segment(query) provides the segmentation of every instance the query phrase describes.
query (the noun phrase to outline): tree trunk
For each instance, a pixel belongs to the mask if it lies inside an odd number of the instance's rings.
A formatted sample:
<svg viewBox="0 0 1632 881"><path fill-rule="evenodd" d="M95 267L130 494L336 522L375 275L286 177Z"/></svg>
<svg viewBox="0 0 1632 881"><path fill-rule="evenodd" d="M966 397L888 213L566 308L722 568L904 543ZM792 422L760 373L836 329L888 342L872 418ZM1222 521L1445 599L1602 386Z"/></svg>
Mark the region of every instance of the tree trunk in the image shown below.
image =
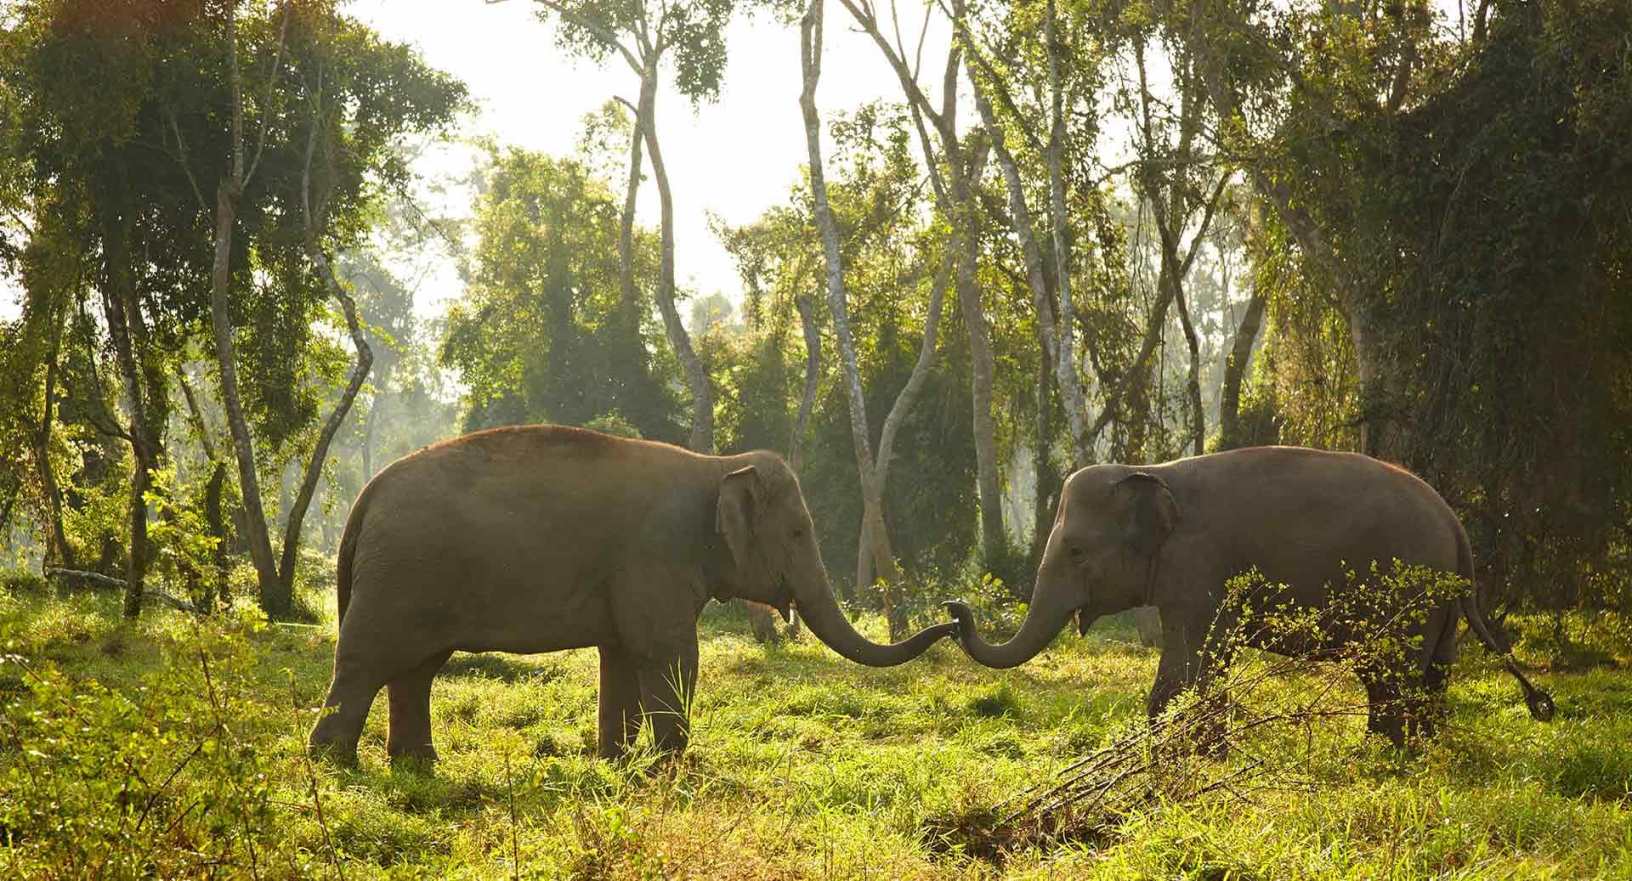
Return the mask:
<svg viewBox="0 0 1632 881"><path fill-rule="evenodd" d="M958 74L962 66L960 42L953 40L942 77L942 106L937 112L916 82L916 70L884 34L871 4L861 0L840 0L856 22L866 31L896 74L905 95L939 207L958 234L960 245L956 271L958 296L971 346L971 391L983 552L988 560L998 560L1007 545L1003 525L992 400L994 358L975 273L979 247L979 219L970 182L984 162L984 156L971 157L957 135ZM923 123L926 116L932 122L941 146L939 158ZM962 0L954 0L952 14L954 22L963 19ZM939 169L943 158L950 184L944 183Z"/></svg>
<svg viewBox="0 0 1632 881"><path fill-rule="evenodd" d="M838 229L828 199L820 142L820 119L814 99L820 75L823 29L822 0L812 0L801 22L801 59L803 86L799 101L804 121L815 221L823 247L826 272L826 293L838 343L863 502L863 516L859 534L856 589L858 593L872 582L872 565L877 564L884 579L884 610L893 634L896 629L892 585L897 580L882 512L882 494L874 464L856 351L849 319Z"/></svg>
<svg viewBox="0 0 1632 881"><path fill-rule="evenodd" d="M138 333L135 327L141 322L140 302L131 273L132 256L129 249L129 233L133 218L130 210L119 212L109 206L103 220L103 250L107 279L103 294L103 305L110 338L129 405L130 425L127 436L132 448L133 464L127 513L129 548L124 589L123 616L132 620L139 616L144 592L148 547L146 493L151 487L151 471L156 465L157 443L148 423L150 418L139 360L145 360L145 349L139 348L146 332Z"/></svg>
<svg viewBox="0 0 1632 881"><path fill-rule="evenodd" d="M1073 296L1070 224L1065 197L1064 173L1062 168L1065 131L1062 88L1059 76L1059 53L1056 3L1049 0L1046 12L1045 31L1051 98L1051 122L1047 156L1050 196L1051 227L1060 304L1059 319L1058 352L1055 357L1058 380L1065 406L1078 467L1093 461L1086 431L1086 407L1077 366L1075 350L1075 306ZM1013 199L1023 205L1023 193L1016 193ZM1018 188L1018 174L1010 186Z"/></svg>
<svg viewBox="0 0 1632 881"><path fill-rule="evenodd" d="M1361 391L1360 450L1371 455L1384 455L1389 444L1387 414L1379 412L1377 402L1381 390L1369 319L1355 292L1346 284L1337 254L1318 225L1303 207L1296 204L1289 186L1272 178L1259 163L1248 161L1242 166L1258 195L1276 211L1277 215L1296 242L1305 260L1321 274L1338 302L1340 311L1347 322L1356 365L1356 378ZM1225 62L1215 45L1198 40L1191 48L1199 61L1198 72L1221 119L1232 120L1239 112L1238 102L1225 79ZM1253 145L1224 144L1225 148L1238 155L1251 156ZM1481 31L1485 6L1481 5L1476 34ZM1232 130L1236 126L1220 126L1221 131Z"/></svg>
<svg viewBox="0 0 1632 881"><path fill-rule="evenodd" d="M346 417L371 368L374 357L358 318L355 302L338 280L321 246L320 234L326 219L326 200L320 196L314 208L312 185L312 164L317 151L318 130L327 130L320 103L314 106L309 127L302 178L302 208L306 254L331 295L340 305L347 329L356 350L356 360L347 385L324 424L301 478L296 496L287 512L279 573L280 589L283 595L291 598L304 518L322 471L322 467L333 439Z"/></svg>
<svg viewBox="0 0 1632 881"><path fill-rule="evenodd" d="M688 447L697 452L710 453L714 450L712 388L705 365L693 348L690 337L678 313L675 301L675 249L672 192L656 134L655 118L655 79L657 75L655 60L643 75L642 100L646 102L639 112L638 120L658 186L661 212L659 281L656 296L669 341L685 373L693 400L693 419Z"/></svg>
<svg viewBox="0 0 1632 881"><path fill-rule="evenodd" d="M227 472L226 463L214 459L211 476L207 485L205 501L205 517L209 534L216 540L212 555L213 571L205 601L202 606L206 614L212 612L218 605L227 603L230 599L230 563L223 515L222 500Z"/></svg>
<svg viewBox="0 0 1632 881"><path fill-rule="evenodd" d="M1267 300L1256 284L1249 302L1235 333L1232 349L1225 364L1220 393L1220 450L1231 449L1243 445L1239 422L1240 394L1255 342L1260 330Z"/></svg>
<svg viewBox="0 0 1632 881"><path fill-rule="evenodd" d="M1053 466L1049 448L1053 431L1052 420L1053 401L1051 392L1053 376L1053 366L1046 356L1046 350L1038 365L1038 385L1036 401L1035 447L1033 460L1035 493L1033 512L1033 534L1028 556L1029 570L1035 572L1040 563L1052 525L1055 508L1055 496L1062 481ZM1020 595L1018 585L1011 585L1011 591L1020 599L1026 599L1030 594Z"/></svg>
<svg viewBox="0 0 1632 881"><path fill-rule="evenodd" d="M1024 197L1023 183L1018 166L972 65L967 71L974 86L976 105L988 130L992 133L992 146L1002 173L1008 198L1011 227L1018 241L1027 269L1027 282L1032 294L1043 360L1046 369L1054 374L1068 422L1075 465L1085 465L1092 461L1087 424L1087 408L1080 379L1076 371L1073 356L1060 357L1053 299L1048 289L1043 259L1034 230L1034 220ZM1050 165L1050 174L1056 173L1057 160ZM1061 216L1051 212L1051 216L1057 224Z"/></svg>
<svg viewBox="0 0 1632 881"><path fill-rule="evenodd" d="M814 312L814 303L808 295L801 294L796 297L795 304L801 319L806 355L804 383L798 411L789 445L789 458L790 466L797 474L802 464L803 446L819 383L820 373L821 339Z"/></svg>
<svg viewBox="0 0 1632 881"><path fill-rule="evenodd" d="M279 572L280 588L284 594L291 597L304 517L322 473L322 467L333 438L344 421L372 366L373 356L358 319L354 300L339 283L315 238L315 232L309 231L307 251L330 293L340 304L357 355L349 381L326 421L304 470L297 494L287 515Z"/></svg>
<svg viewBox="0 0 1632 881"><path fill-rule="evenodd" d="M107 303L117 314L109 316L110 336L116 337L115 348L131 409L130 434L133 456L133 465L128 506L129 543L123 612L126 618L134 620L139 614L144 592L148 545L146 494L151 487L151 472L155 464L147 430L141 382L131 345L125 314L135 303L117 303L118 294L109 293Z"/></svg>
<svg viewBox="0 0 1632 881"><path fill-rule="evenodd" d="M219 457L209 428L186 372L181 370L177 377L185 398L191 420L206 456L211 465L211 475L207 484L205 502L205 518L209 535L216 540L212 555L214 570L206 581L205 588L199 607L202 613L209 614L229 598L229 559L222 507L222 501L228 467Z"/></svg>
<svg viewBox="0 0 1632 881"><path fill-rule="evenodd" d="M957 286L961 310L968 334L971 357L971 394L973 410L973 428L977 462L977 477L983 554L988 562L1000 559L1006 546L1001 504L1001 491L999 482L993 397L994 356L979 290L975 281L975 267L978 238L971 235L971 240L961 245L957 269Z"/></svg>
<svg viewBox="0 0 1632 881"><path fill-rule="evenodd" d="M58 306L54 305L51 316L50 337L45 365L44 398L41 418L36 438L36 464L47 504L52 547L47 549L46 562L63 568L78 569L74 551L67 539L62 517L62 494L51 464L50 451L55 411L56 386L63 322L63 318L57 312Z"/></svg>
<svg viewBox="0 0 1632 881"><path fill-rule="evenodd" d="M256 156L247 165L243 132L243 104L236 38L237 0L231 0L226 7L226 34L232 102L230 126L231 161L227 174L218 181L215 211L216 222L210 296L211 326L227 421L239 472L244 532L257 576L260 606L272 619L287 615L292 598L280 580L271 546L254 456L253 441L241 404L236 369L236 359L229 305L232 240L239 200L258 163L266 129L264 123ZM284 31L280 30L278 48L281 57ZM285 9L281 26L286 30L289 17Z"/></svg>
<svg viewBox="0 0 1632 881"><path fill-rule="evenodd" d="M646 110L654 105L656 76L642 76L638 101L630 137L630 157L625 196L620 220L619 251L619 277L622 319L627 321L632 320L638 328L638 308L639 298L634 275L634 239L635 217L642 168L643 117Z"/></svg>
<svg viewBox="0 0 1632 881"><path fill-rule="evenodd" d="M1201 393L1199 341L1190 316L1182 279L1175 278L1172 282L1174 286L1174 300L1178 310L1181 326L1186 339L1189 357L1187 384L1187 393L1192 414L1192 437L1193 455L1202 455L1205 451L1205 412Z"/></svg>
<svg viewBox="0 0 1632 881"><path fill-rule="evenodd" d="M252 436L242 407L236 371L236 359L228 300L231 277L230 259L237 195L231 182L223 180L218 187L216 211L215 248L210 302L212 333L225 413L237 465L246 539L257 576L260 606L271 619L286 616L292 599L279 577L270 542L254 455Z"/></svg>

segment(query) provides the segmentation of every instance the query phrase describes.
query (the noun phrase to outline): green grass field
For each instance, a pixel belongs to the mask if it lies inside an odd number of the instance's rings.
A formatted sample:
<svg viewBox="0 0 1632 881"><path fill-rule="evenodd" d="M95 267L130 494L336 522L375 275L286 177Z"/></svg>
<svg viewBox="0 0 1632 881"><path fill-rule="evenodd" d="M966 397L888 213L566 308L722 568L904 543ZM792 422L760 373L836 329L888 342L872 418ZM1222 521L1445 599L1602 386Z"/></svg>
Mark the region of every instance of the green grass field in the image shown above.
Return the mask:
<svg viewBox="0 0 1632 881"><path fill-rule="evenodd" d="M334 625L266 627L247 614L201 625L182 613L151 610L136 627L120 623L112 598L0 594L0 706L0 878L178 877L695 878L1632 878L1632 678L1625 649L1577 619L1572 651L1550 650L1539 626L1520 652L1560 703L1550 725L1531 721L1512 682L1479 647L1466 647L1452 678L1449 730L1429 745L1401 753L1362 733L1363 721L1333 720L1301 735L1312 785L1149 805L1095 841L1023 847L996 860L971 857L935 834L1041 781L1139 721L1156 658L1121 621L1061 639L1034 662L1004 674L979 668L950 643L903 667L878 672L850 664L811 639L774 649L755 645L732 610L712 607L706 618L691 751L674 763L639 754L617 764L594 759L595 655L590 651L534 657L457 655L436 682L433 700L438 766L391 770L384 755L385 698L374 705L355 771L306 762L302 746L329 674Z"/></svg>

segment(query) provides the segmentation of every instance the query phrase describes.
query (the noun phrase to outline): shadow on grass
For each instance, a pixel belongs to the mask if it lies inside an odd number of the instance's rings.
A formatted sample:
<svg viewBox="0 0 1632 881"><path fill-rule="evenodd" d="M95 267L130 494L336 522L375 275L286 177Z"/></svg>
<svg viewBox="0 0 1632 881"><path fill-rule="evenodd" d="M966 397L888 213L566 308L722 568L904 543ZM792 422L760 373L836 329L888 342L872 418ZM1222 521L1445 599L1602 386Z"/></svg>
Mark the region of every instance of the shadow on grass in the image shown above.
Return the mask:
<svg viewBox="0 0 1632 881"><path fill-rule="evenodd" d="M465 677L489 679L509 683L543 684L564 676L564 669L555 665L538 665L514 656L498 653L486 653L474 654L458 653L444 666L438 675L446 677Z"/></svg>

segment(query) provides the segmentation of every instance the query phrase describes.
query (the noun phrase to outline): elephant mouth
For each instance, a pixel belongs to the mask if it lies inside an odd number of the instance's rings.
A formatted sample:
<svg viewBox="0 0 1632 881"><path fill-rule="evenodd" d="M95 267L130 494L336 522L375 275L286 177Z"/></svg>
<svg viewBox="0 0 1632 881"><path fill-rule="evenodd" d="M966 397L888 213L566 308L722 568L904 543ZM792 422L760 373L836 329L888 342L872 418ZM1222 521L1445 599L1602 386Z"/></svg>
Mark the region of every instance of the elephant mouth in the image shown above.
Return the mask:
<svg viewBox="0 0 1632 881"><path fill-rule="evenodd" d="M779 578L776 590L774 592L776 599L767 604L778 612L785 624L791 624L791 616L793 605L792 592L787 577L784 575Z"/></svg>

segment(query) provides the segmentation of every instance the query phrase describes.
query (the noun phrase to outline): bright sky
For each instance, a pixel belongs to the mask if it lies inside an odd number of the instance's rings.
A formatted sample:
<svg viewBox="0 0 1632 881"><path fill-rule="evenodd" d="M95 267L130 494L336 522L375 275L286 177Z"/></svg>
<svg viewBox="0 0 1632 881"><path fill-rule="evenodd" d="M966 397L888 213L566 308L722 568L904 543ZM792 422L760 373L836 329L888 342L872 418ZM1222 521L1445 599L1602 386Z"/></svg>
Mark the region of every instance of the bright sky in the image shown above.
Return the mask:
<svg viewBox="0 0 1632 881"><path fill-rule="evenodd" d="M677 275L682 285L705 295L718 291L737 301L740 284L734 265L708 226L711 213L734 225L751 221L767 208L784 200L807 158L798 98L801 89L797 25L782 25L766 16L738 18L728 33L729 64L719 100L696 109L670 88L659 92L656 120L675 200ZM575 153L584 117L614 95L634 100L638 81L621 60L597 64L568 56L554 45L553 26L537 21L533 0L511 0L493 5L480 0L354 0L346 9L389 39L417 46L429 63L464 80L480 107L469 133L488 133L501 142L559 155ZM855 30L841 4L827 3L825 60L818 96L825 126L836 114L877 98L899 101L899 84L870 39ZM458 281L449 266L420 288L420 313L437 315L458 289ZM654 228L658 222L657 192L649 174L640 195L639 221ZM932 27L925 69L945 60L946 32ZM903 0L902 29L916 34L924 8L914 0ZM449 154L427 156L424 173L451 172Z"/></svg>

